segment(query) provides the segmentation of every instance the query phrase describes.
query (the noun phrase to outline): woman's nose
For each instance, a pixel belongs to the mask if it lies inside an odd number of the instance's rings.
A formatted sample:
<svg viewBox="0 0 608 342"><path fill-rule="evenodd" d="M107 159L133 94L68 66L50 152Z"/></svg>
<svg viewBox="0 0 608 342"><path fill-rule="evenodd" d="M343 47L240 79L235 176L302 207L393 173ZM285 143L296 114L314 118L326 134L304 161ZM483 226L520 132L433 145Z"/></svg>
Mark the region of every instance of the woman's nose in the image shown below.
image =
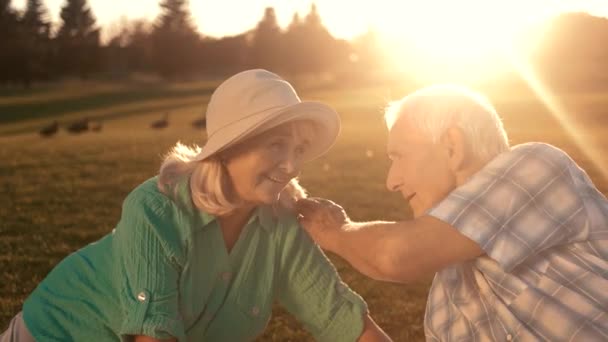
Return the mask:
<svg viewBox="0 0 608 342"><path fill-rule="evenodd" d="M287 174L291 175L296 174L299 172L300 165L300 161L292 154L293 155L285 156L280 165L281 170Z"/></svg>

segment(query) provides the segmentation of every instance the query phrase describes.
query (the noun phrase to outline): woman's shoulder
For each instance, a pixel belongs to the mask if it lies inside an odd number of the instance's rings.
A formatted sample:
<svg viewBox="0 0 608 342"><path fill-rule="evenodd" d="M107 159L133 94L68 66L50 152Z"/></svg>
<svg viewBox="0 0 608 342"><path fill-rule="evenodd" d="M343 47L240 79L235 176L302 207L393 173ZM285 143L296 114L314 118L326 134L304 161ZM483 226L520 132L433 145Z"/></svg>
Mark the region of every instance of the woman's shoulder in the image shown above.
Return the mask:
<svg viewBox="0 0 608 342"><path fill-rule="evenodd" d="M121 219L117 226L116 231L129 231L133 234L149 234L150 231L154 231L153 236L160 239L161 243L166 250L171 250L174 255L179 253L185 243L191 238L192 228L192 220L191 216L183 211L170 196L160 191L157 185L157 177L152 177L135 187L127 196L123 203Z"/></svg>
<svg viewBox="0 0 608 342"><path fill-rule="evenodd" d="M154 209L165 210L177 205L180 195L180 190L183 186L183 181L178 182L172 187L161 191L158 184L158 176L154 176L137 185L127 196L125 200L125 203L133 204L141 206L149 207Z"/></svg>
<svg viewBox="0 0 608 342"><path fill-rule="evenodd" d="M281 241L280 243L286 243L284 242L300 239L302 234L306 235L307 234L300 226L298 219L298 214L290 209L281 208L275 211L275 218L276 226L274 230L275 238Z"/></svg>
<svg viewBox="0 0 608 342"><path fill-rule="evenodd" d="M126 198L130 200L135 199L140 199L144 200L153 201L156 199L159 201L163 201L161 197L162 193L157 186L157 175L144 181L133 188L128 194Z"/></svg>
<svg viewBox="0 0 608 342"><path fill-rule="evenodd" d="M132 217L149 221L155 222L162 226L175 226L182 230L188 230L189 223L193 216L189 209L180 204L180 193L172 190L163 192L158 187L157 177L153 177L138 185L128 194L123 203L123 216Z"/></svg>

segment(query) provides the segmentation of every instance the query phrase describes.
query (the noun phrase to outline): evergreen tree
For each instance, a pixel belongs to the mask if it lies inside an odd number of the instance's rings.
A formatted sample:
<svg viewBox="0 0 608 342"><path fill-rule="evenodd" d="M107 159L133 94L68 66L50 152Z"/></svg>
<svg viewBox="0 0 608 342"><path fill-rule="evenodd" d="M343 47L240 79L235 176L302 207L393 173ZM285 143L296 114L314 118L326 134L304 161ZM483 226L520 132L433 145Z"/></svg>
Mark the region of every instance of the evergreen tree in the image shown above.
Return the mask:
<svg viewBox="0 0 608 342"><path fill-rule="evenodd" d="M324 30L324 29L321 18L319 14L317 9L316 4L312 3L310 11L305 18L305 23L308 28L313 29L320 30Z"/></svg>
<svg viewBox="0 0 608 342"><path fill-rule="evenodd" d="M18 81L18 71L20 62L19 25L17 13L11 8L11 0L0 0L0 40L1 44L0 53L0 82L6 83Z"/></svg>
<svg viewBox="0 0 608 342"><path fill-rule="evenodd" d="M43 5L40 0L28 0L27 2L25 11L22 18L22 22L25 28L30 32L37 36L48 38L50 34L50 23L48 19L48 14L45 7Z"/></svg>
<svg viewBox="0 0 608 342"><path fill-rule="evenodd" d="M25 86L29 87L32 81L47 78L50 76L51 62L50 29L50 23L48 19L48 15L40 0L28 0L25 11L21 19L21 41L23 54L21 76Z"/></svg>
<svg viewBox="0 0 608 342"><path fill-rule="evenodd" d="M291 67L291 71L298 73L320 73L328 71L334 71L334 68L348 60L348 47L343 42L339 42L335 40L324 26L319 13L315 4L313 3L308 14L301 20L299 16L295 14L292 21L289 26L284 39L285 51L285 58Z"/></svg>
<svg viewBox="0 0 608 342"><path fill-rule="evenodd" d="M141 20L139 20L132 23L127 40L128 58L128 66L130 70L145 71L153 71L153 45L151 37L152 27L151 23Z"/></svg>
<svg viewBox="0 0 608 342"><path fill-rule="evenodd" d="M258 24L253 33L251 45L251 58L252 66L274 70L280 68L281 54L281 31L276 18L274 8L268 6L265 10L263 18Z"/></svg>
<svg viewBox="0 0 608 342"><path fill-rule="evenodd" d="M198 34L191 23L191 19L186 0L162 0L160 4L161 8L161 13L158 19L152 34L153 46L153 55L154 65L163 77L170 78L191 73L195 67L196 63L201 62L202 56L200 52L200 38Z"/></svg>
<svg viewBox="0 0 608 342"><path fill-rule="evenodd" d="M302 23L302 21L300 18L299 14L297 12L293 14L292 21L291 21L287 29L288 31L295 30L300 27L301 27Z"/></svg>
<svg viewBox="0 0 608 342"><path fill-rule="evenodd" d="M76 74L84 78L97 69L99 65L99 30L95 25L95 19L88 5L86 0L66 0L66 3L62 9L60 14L62 22L56 38L58 49L59 62L58 65L61 71L71 74Z"/></svg>
<svg viewBox="0 0 608 342"><path fill-rule="evenodd" d="M318 73L328 71L337 63L335 54L337 49L336 41L329 32L323 25L320 15L315 4L313 3L309 12L306 16L303 23L303 31L302 35L307 36L306 40L302 41L302 47L304 51L309 51L309 55L303 63L305 71L312 73Z"/></svg>
<svg viewBox="0 0 608 342"><path fill-rule="evenodd" d="M306 71L306 60L308 56L305 53L303 45L307 38L306 35L307 33L305 29L304 24L298 13L295 13L285 33L283 41L283 52L285 63L285 68L290 72L298 74Z"/></svg>

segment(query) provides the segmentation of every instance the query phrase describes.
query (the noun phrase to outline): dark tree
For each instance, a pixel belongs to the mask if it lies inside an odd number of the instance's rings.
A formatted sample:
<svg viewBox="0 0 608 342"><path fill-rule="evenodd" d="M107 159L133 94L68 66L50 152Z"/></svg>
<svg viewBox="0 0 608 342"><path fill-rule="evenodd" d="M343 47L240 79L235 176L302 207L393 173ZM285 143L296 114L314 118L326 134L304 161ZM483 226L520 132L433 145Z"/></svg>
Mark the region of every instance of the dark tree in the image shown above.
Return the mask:
<svg viewBox="0 0 608 342"><path fill-rule="evenodd" d="M306 59L305 67L308 72L316 73L327 71L331 71L348 57L344 55L339 43L335 40L329 32L324 26L315 4L313 3L309 12L304 21L303 25L304 35L308 38L302 42L304 50L310 51L310 58Z"/></svg>
<svg viewBox="0 0 608 342"><path fill-rule="evenodd" d="M141 71L151 71L153 67L153 43L151 37L152 27L151 23L141 20L132 23L129 32L127 41L128 59L128 66L130 70Z"/></svg>
<svg viewBox="0 0 608 342"><path fill-rule="evenodd" d="M348 45L333 38L329 32L324 26L315 4L313 3L309 12L302 21L296 13L285 34L284 45L285 59L291 66L291 71L298 73L318 73L335 71L335 68L348 61L349 50Z"/></svg>
<svg viewBox="0 0 608 342"><path fill-rule="evenodd" d="M153 72L154 70L152 63L152 48L151 31L152 25L148 22L144 20L138 20L130 21L123 17L119 22L114 25L107 44L103 47L104 65L104 70L115 77L123 77L127 76L132 72Z"/></svg>
<svg viewBox="0 0 608 342"><path fill-rule="evenodd" d="M61 71L68 74L74 74L79 76L84 79L92 72L97 70L99 66L100 51L99 46L99 30L95 25L95 19L88 5L86 0L66 0L66 3L62 9L60 14L62 22L57 35L56 40L58 51L58 66Z"/></svg>
<svg viewBox="0 0 608 342"><path fill-rule="evenodd" d="M283 41L283 53L285 65L284 66L289 72L297 74L302 73L306 71L306 60L308 56L305 55L304 47L302 45L307 38L307 33L303 23L298 13L295 13L285 33Z"/></svg>
<svg viewBox="0 0 608 342"><path fill-rule="evenodd" d="M190 13L188 9L186 0L161 0L160 5L162 11L158 18L152 34L153 50L153 62L156 68L164 78L170 78L183 76L192 72L201 61L202 57L200 51L200 37L192 25Z"/></svg>
<svg viewBox="0 0 608 342"><path fill-rule="evenodd" d="M270 7L265 9L264 16L255 29L252 34L251 41L251 50L250 58L251 66L275 70L280 67L282 47L281 48L282 38L281 31L276 18L274 8Z"/></svg>
<svg viewBox="0 0 608 342"><path fill-rule="evenodd" d="M313 29L324 30L324 29L321 18L319 14L317 9L316 4L312 3L310 11L305 18L305 23L308 27Z"/></svg>
<svg viewBox="0 0 608 342"><path fill-rule="evenodd" d="M21 79L26 87L30 86L31 82L35 80L46 79L50 76L51 68L52 53L50 41L50 23L48 19L48 15L40 0L28 0L25 11L21 19L21 40L23 57L22 60Z"/></svg>
<svg viewBox="0 0 608 342"><path fill-rule="evenodd" d="M203 71L208 74L214 74L223 76L227 74L233 74L246 68L250 62L247 58L250 51L249 48L246 34L241 34L236 36L226 37L219 39L210 39L208 38L203 40L203 48L205 52L205 59L208 63L204 66Z"/></svg>
<svg viewBox="0 0 608 342"><path fill-rule="evenodd" d="M42 37L46 39L50 36L50 23L48 19L48 14L46 9L40 0L28 0L26 6L22 19L23 26L30 32L34 35Z"/></svg>
<svg viewBox="0 0 608 342"><path fill-rule="evenodd" d="M0 82L5 83L16 82L19 78L20 52L19 25L17 13L10 7L11 1L9 0L0 0Z"/></svg>

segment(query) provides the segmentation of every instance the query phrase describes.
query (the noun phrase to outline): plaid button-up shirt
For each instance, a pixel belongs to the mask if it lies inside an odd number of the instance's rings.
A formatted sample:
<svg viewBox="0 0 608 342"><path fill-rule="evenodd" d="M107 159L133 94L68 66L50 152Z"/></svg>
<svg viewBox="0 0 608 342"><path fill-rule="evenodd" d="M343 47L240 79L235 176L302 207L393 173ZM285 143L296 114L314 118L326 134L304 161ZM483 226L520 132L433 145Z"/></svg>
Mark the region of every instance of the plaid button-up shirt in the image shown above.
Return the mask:
<svg viewBox="0 0 608 342"><path fill-rule="evenodd" d="M486 254L471 261L446 268L436 274L429 294L425 317L425 333L428 341L608 341L608 201L595 187L584 171L564 152L550 145L539 143L529 143L517 146L495 158L463 185L455 190L427 213L457 228L460 233L477 242Z"/></svg>

